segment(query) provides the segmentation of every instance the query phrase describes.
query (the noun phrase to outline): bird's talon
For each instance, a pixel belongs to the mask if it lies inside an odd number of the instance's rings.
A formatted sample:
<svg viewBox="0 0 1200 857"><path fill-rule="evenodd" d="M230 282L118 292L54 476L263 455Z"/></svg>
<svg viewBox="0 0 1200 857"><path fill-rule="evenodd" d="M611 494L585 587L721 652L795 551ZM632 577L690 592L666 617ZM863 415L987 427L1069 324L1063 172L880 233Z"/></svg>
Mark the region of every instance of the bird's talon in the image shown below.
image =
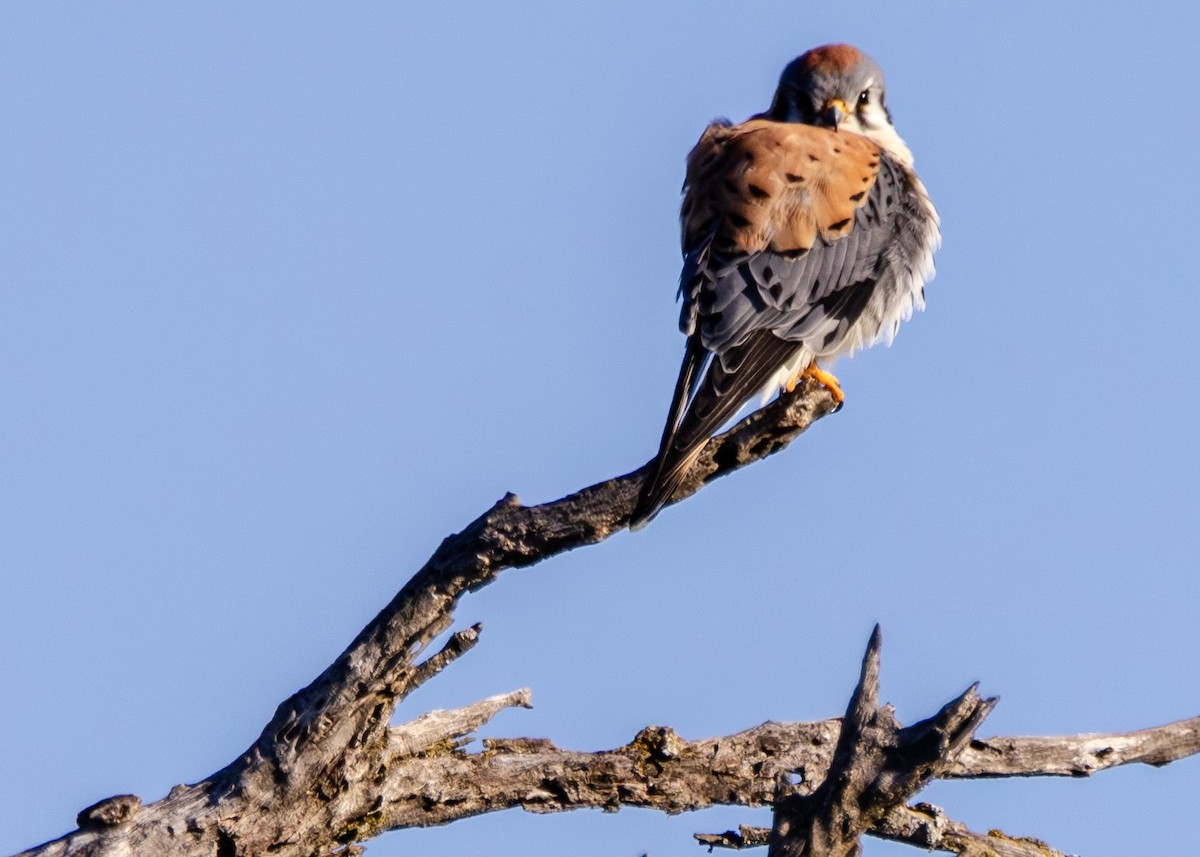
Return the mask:
<svg viewBox="0 0 1200 857"><path fill-rule="evenodd" d="M807 376L813 378L830 392L840 409L845 400L845 396L836 377L820 367L814 360L806 369L801 372L799 376Z"/></svg>

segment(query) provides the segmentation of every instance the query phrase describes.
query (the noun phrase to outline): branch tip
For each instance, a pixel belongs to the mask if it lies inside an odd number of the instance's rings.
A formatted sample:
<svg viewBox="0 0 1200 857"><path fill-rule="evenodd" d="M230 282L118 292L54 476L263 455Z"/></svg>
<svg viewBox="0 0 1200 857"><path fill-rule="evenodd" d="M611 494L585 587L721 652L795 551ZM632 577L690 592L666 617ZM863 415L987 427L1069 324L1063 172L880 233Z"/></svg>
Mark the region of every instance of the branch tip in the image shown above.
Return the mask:
<svg viewBox="0 0 1200 857"><path fill-rule="evenodd" d="M81 829L101 829L119 826L131 820L142 809L142 802L139 796L131 794L123 794L107 798L89 806L78 813L75 824Z"/></svg>
<svg viewBox="0 0 1200 857"><path fill-rule="evenodd" d="M875 711L878 706L878 700L880 677L880 655L882 640L880 624L875 624L862 663L859 680L846 711L846 717L856 723L863 724Z"/></svg>

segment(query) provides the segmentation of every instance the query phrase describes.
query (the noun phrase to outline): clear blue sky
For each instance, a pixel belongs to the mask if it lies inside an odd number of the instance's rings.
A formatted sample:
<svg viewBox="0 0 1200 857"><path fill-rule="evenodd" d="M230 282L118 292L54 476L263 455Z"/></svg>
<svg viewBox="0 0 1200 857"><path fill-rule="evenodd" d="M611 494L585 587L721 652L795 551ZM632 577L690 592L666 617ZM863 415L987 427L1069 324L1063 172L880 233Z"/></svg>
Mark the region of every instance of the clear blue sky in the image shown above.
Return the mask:
<svg viewBox="0 0 1200 857"><path fill-rule="evenodd" d="M672 724L689 738L841 713L873 622L884 625L884 693L906 721L926 716L972 681L1002 698L984 734L1043 734L1140 728L1199 714L1200 399L1196 54L1195 4L883 2L338 4L3 3L0 18L0 854L65 833L82 806L128 791L152 801L221 767L251 743L278 703L325 667L438 545L508 490L541 502L640 465L654 453L683 342L676 330L677 208L684 156L711 117L742 118L766 106L782 65L816 43L852 41L889 73L889 104L943 217L945 241L926 311L903 328L895 344L838 364L849 404L783 453L663 513L650 528L503 578L460 606L460 623L484 622L482 645L401 708L405 716L531 685L536 710L501 714L490 734L544 736L579 750L620 745L647 723ZM1090 780L942 783L924 794L954 817L1095 857L1192 851L1200 759L1160 769L1121 769ZM768 820L766 811L725 810L673 819L642 812L535 817L516 812L375 840L369 854L697 855L690 833ZM868 855L913 853L872 840Z"/></svg>

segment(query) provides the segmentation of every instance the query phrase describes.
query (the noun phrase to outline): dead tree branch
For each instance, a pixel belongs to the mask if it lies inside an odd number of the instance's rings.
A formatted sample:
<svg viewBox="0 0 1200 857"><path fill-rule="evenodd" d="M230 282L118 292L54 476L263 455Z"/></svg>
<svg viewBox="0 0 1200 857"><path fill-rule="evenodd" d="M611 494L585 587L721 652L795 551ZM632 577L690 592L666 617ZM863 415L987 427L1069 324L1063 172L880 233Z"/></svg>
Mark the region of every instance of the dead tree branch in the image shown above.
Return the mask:
<svg viewBox="0 0 1200 857"><path fill-rule="evenodd" d="M536 812L636 806L676 813L718 805L781 806L792 830L805 827L844 840L829 824L831 806L853 830L964 854L977 853L978 837L928 807L902 805L931 777L1079 775L1134 761L1158 765L1200 751L1200 719L1127 735L969 740L991 703L969 691L929 720L904 729L877 702L877 648L873 667L870 653L844 728L839 718L804 724L767 723L736 735L690 742L665 727L646 727L626 746L599 753L572 752L541 739L485 740L483 752L467 753L468 736L504 708L530 706L529 691L516 691L449 712L431 712L394 728L389 723L399 702L471 649L480 637L479 625L452 635L437 653L421 659L428 646L451 626L459 597L490 583L505 569L528 566L567 550L601 541L626 526L648 466L542 506L526 507L510 494L461 532L446 539L426 564L319 677L280 705L270 722L246 753L200 783L177 786L163 799L145 805L132 794L106 799L79 813L78 830L20 855L277 855L283 857L357 853L356 844L388 830L448 823L469 816L517 807ZM673 502L685 498L715 479L780 450L836 405L824 387L809 381L711 441ZM991 846L997 855L1031 853ZM795 773L804 781L799 791L789 785ZM869 804L860 812L849 806L854 799Z"/></svg>
<svg viewBox="0 0 1200 857"><path fill-rule="evenodd" d="M111 845L136 846L147 853L191 855L276 853L281 857L322 853L370 835L378 818L378 784L387 780L393 736L388 723L399 702L474 644L470 636L455 636L442 652L423 662L416 661L428 644L450 627L459 597L490 583L504 569L528 566L559 553L603 540L626 525L649 465L550 503L527 508L510 494L461 532L445 539L431 558L333 663L308 686L283 702L257 740L242 756L201 783L178 787L156 804L106 813L107 801L91 808L81 829L25 854L104 854ZM711 481L782 449L816 420L837 409L829 391L810 380L711 441L673 501L683 500ZM109 816L121 818L118 825L103 824Z"/></svg>

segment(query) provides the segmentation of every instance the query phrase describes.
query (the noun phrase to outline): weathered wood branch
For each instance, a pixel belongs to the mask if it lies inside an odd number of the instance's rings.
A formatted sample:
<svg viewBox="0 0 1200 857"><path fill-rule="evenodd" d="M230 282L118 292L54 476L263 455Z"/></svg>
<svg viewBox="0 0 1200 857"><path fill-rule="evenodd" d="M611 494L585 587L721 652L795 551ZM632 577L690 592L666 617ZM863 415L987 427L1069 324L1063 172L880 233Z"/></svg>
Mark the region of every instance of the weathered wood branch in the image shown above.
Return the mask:
<svg viewBox="0 0 1200 857"><path fill-rule="evenodd" d="M995 829L982 833L971 831L963 824L948 818L941 808L927 803L919 803L911 807L897 807L890 811L876 828L871 831L872 835L930 850L936 850L968 857L1068 857L1064 853L1056 850L1040 840L1029 837L1013 837Z"/></svg>
<svg viewBox="0 0 1200 857"><path fill-rule="evenodd" d="M483 753L454 752L458 733L439 736L445 751L395 760L377 820L384 830L441 824L488 812L517 807L533 812L556 812L578 809L616 810L622 806L637 806L675 814L719 805L766 806L777 800L781 783L798 771L803 779L797 790L827 781L842 729L839 718L807 723L769 723L732 735L693 741L685 740L668 727L646 727L627 745L599 753L564 750L543 739L483 739ZM1186 756L1200 751L1199 718L1137 732L1045 738L1001 738L988 741L1006 749L965 762L965 751L951 765L958 778L1058 775L1056 761L1044 772L1029 750L1053 748L1044 758L1061 759L1099 752L1110 766L1136 763L1158 765L1165 751ZM873 836L961 854L974 854L969 848L987 846L999 855L1056 854L1051 848L1030 852L1035 840L971 832L934 807L922 804L889 810L867 830ZM751 838L739 847L767 844L767 829L745 828ZM1124 747L1136 736L1137 752L1103 753L1103 746ZM1181 733L1194 736L1189 748L1179 742Z"/></svg>
<svg viewBox="0 0 1200 857"><path fill-rule="evenodd" d="M841 732L840 718L804 723L767 723L727 736L688 741L666 726L645 727L626 745L606 751L586 752L563 749L544 739L483 739L483 752L469 753L456 749L467 734L451 729L427 740L434 751L394 758L384 790L387 797L380 809L390 829L441 824L499 809L520 808L534 812L555 812L576 809L615 810L621 806L648 808L675 814L721 805L766 806L778 800L780 784L796 772L802 776L797 792L814 789L827 780ZM1029 745L1055 745L1054 755L1068 757L1104 742L1117 746L1127 741L1129 732L1107 735L993 739L1011 748L1011 755L998 756L971 768L960 758L951 764L960 778L1029 777L1047 774L1025 753ZM1144 749L1112 764L1157 764L1164 746L1180 749L1176 737L1181 727L1200 722L1200 718L1141 731ZM901 838L897 832L913 825L915 817L889 813L872 832L890 832L887 838ZM431 716L444 723L465 716L474 706L455 712L435 712L412 722L418 725ZM454 802L430 807L430 797L454 791ZM1200 752L1200 736L1191 744L1191 755ZM520 698L521 691L495 699Z"/></svg>
<svg viewBox="0 0 1200 857"><path fill-rule="evenodd" d="M624 747L598 753L568 752L543 739L486 739L482 753L467 752L468 736L501 710L530 705L529 691L517 691L450 712L431 712L399 727L389 725L397 703L469 651L479 639L479 625L452 635L439 651L421 660L426 649L451 626L459 597L490 583L504 569L527 566L558 553L601 541L626 525L647 467L550 503L526 508L510 494L460 533L446 539L422 569L314 682L281 704L270 722L246 753L199 784L176 786L164 799L145 805L132 794L106 799L79 814L78 830L21 855L276 855L280 857L356 853L355 845L387 830L448 823L465 817L516 807L536 812L636 806L676 813L722 804L761 806L780 802L793 774L802 776L801 796L825 783L841 745L851 761L875 757L863 736L874 731L921 751L903 775L905 796L930 777L1085 775L1116 764L1143 762L1158 765L1200 751L1200 719L1127 735L988 739L960 747L973 730L981 701L970 691L932 720L904 730L875 706L875 693L860 692L851 715L862 721L843 742L840 718L805 724L769 723L735 735L689 743L667 727L647 727ZM776 452L836 406L830 394L815 382L808 382L710 442L673 502L688 496L716 478ZM860 827L874 835L972 854L978 837L933 810L897 805L882 812L860 813Z"/></svg>
<svg viewBox="0 0 1200 857"><path fill-rule="evenodd" d="M1200 716L1153 728L1126 733L1088 733L1077 735L1068 742L1057 738L992 738L973 741L944 775L948 778L1027 776L1086 776L1107 768L1133 763L1161 766L1195 754L1200 743Z"/></svg>
<svg viewBox="0 0 1200 857"><path fill-rule="evenodd" d="M455 637L441 653L420 664L416 659L432 641L449 628L460 596L490 583L504 569L527 566L567 550L601 541L626 526L649 465L637 471L597 484L560 500L525 508L514 495L507 496L461 532L445 539L431 558L328 668L305 688L282 703L255 743L239 758L198 785L176 787L163 801L124 812L122 824L110 827L88 818L88 826L26 854L102 854L120 837L125 847L133 842L150 854L197 854L274 853L280 856L321 853L353 839L363 820L375 817L376 784L386 780L392 734L388 723L399 702L473 644L472 638ZM780 450L817 420L838 407L825 387L810 379L710 442L672 502L686 498L713 480ZM102 820L105 801L91 813Z"/></svg>

